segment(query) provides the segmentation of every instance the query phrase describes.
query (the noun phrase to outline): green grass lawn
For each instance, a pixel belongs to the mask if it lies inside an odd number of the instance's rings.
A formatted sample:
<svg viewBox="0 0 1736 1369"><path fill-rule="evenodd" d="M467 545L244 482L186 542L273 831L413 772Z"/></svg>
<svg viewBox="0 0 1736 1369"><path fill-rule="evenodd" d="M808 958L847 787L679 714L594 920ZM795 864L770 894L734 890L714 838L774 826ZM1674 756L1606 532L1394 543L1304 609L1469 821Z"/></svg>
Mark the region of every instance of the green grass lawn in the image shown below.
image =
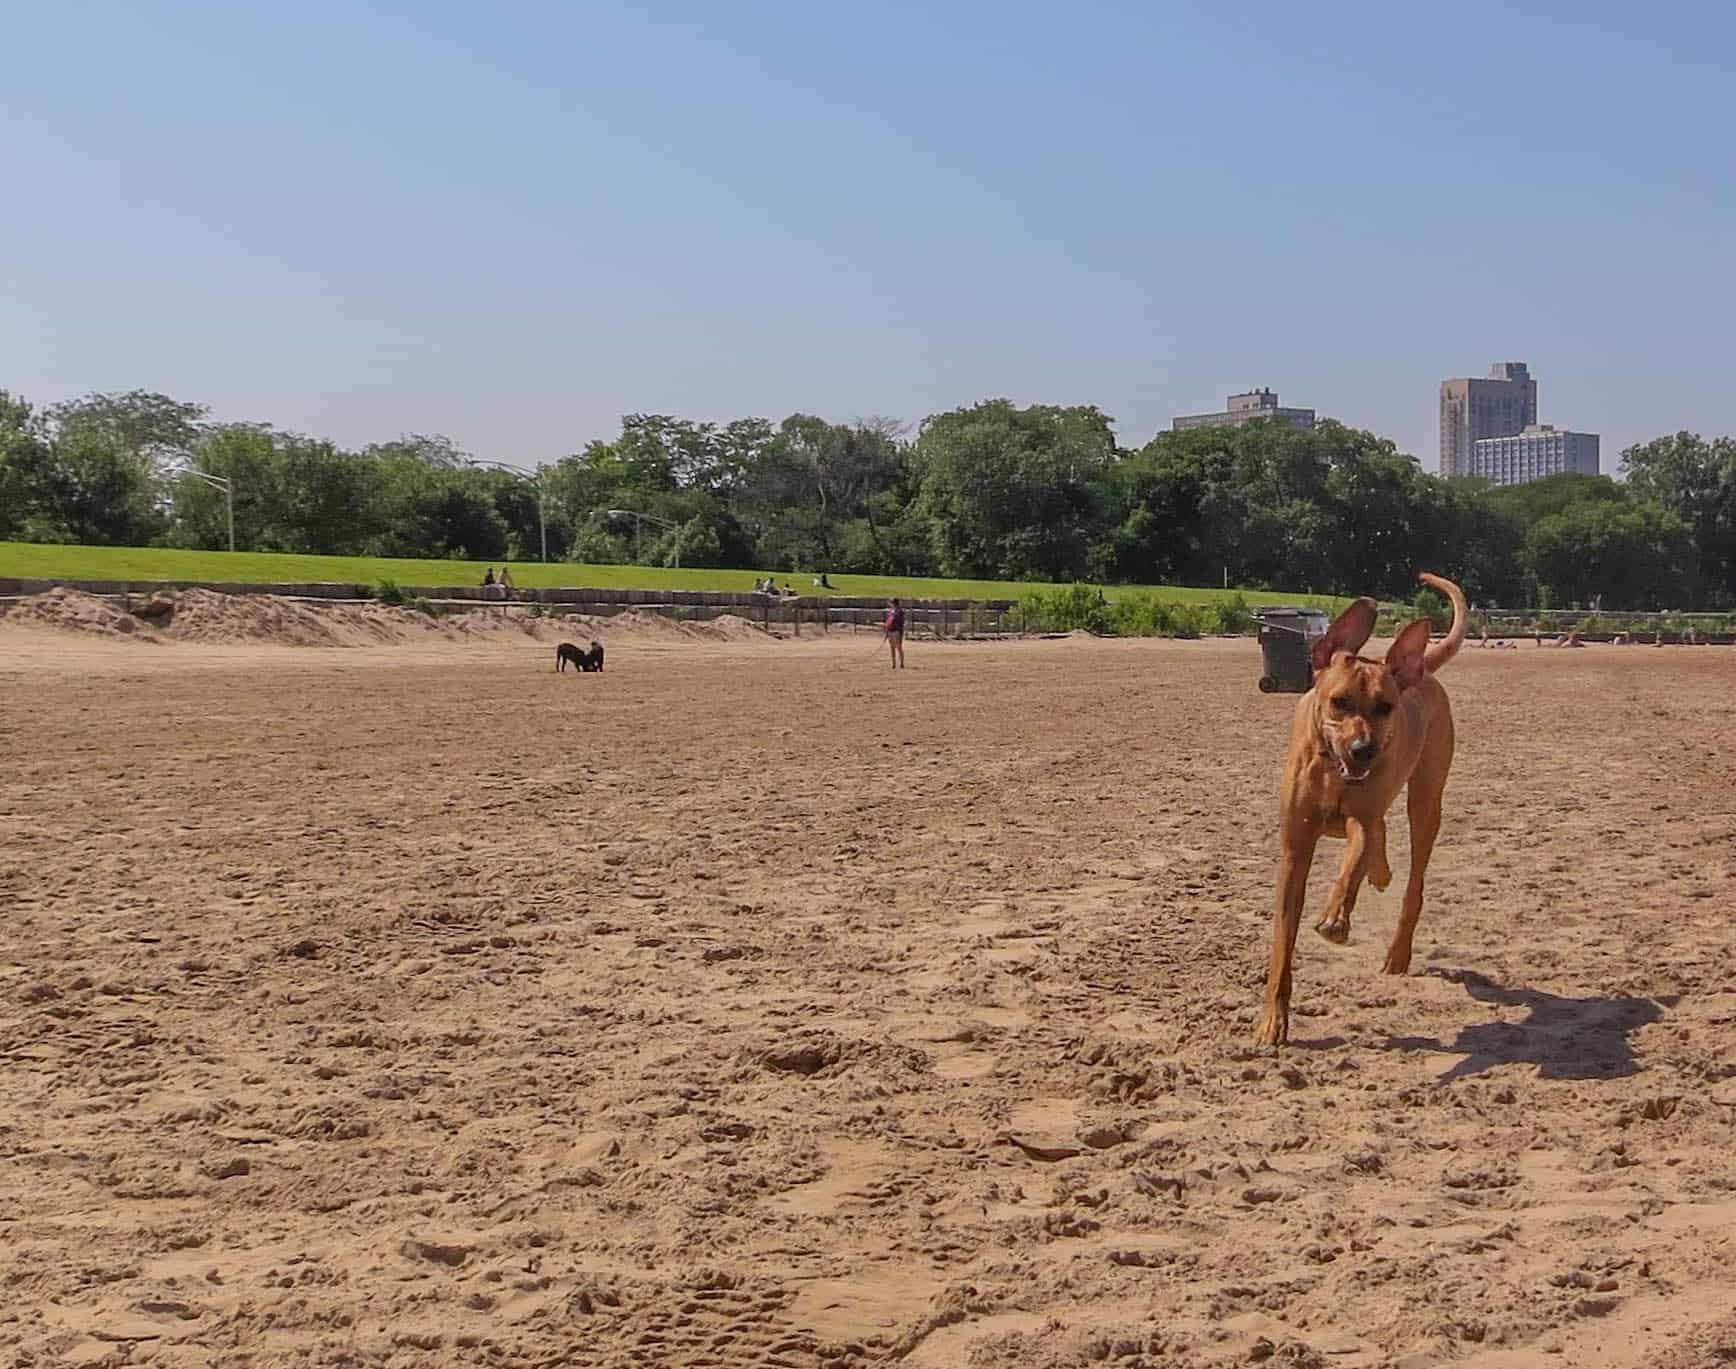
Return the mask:
<svg viewBox="0 0 1736 1369"><path fill-rule="evenodd" d="M373 585L387 578L406 586L456 586L480 584L486 563L263 553L26 544L0 542L0 577L76 580L148 580L273 583L341 582ZM750 591L767 571L521 562L511 564L514 584L521 587L570 587L659 590ZM1028 591L1050 587L1028 583L885 576L829 575L833 593L844 596L975 599L1017 599ZM1221 589L1166 586L1105 586L1108 599L1146 590L1174 602L1212 602L1225 596ZM1327 602L1322 597L1262 591L1243 591L1251 606L1267 603ZM812 574L776 575L777 582L805 594L813 593Z"/></svg>

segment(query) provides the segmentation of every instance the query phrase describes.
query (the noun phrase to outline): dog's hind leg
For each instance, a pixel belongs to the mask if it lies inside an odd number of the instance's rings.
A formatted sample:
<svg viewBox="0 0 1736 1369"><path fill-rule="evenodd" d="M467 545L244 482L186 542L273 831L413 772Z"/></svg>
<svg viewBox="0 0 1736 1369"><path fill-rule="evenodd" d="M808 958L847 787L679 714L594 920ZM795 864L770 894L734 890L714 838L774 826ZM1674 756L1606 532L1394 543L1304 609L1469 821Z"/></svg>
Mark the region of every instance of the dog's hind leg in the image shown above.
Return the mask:
<svg viewBox="0 0 1736 1369"><path fill-rule="evenodd" d="M1369 826L1367 877L1370 884L1378 891L1384 891L1391 884L1392 872L1387 858L1386 839L1386 820L1383 816Z"/></svg>
<svg viewBox="0 0 1736 1369"><path fill-rule="evenodd" d="M1381 837L1371 838L1370 826L1354 818L1346 818L1346 848L1339 872L1330 893L1324 912L1314 927L1317 933L1334 944L1343 945L1349 938L1351 916L1367 869L1372 847ZM1378 821L1372 825L1377 834L1380 825Z"/></svg>
<svg viewBox="0 0 1736 1369"><path fill-rule="evenodd" d="M1407 795L1410 841L1410 867L1400 917L1383 966L1383 973L1401 975L1409 972L1414 934L1422 908L1426 870L1441 824L1444 791L1453 748L1452 722L1449 714L1431 734L1430 751L1413 774Z"/></svg>

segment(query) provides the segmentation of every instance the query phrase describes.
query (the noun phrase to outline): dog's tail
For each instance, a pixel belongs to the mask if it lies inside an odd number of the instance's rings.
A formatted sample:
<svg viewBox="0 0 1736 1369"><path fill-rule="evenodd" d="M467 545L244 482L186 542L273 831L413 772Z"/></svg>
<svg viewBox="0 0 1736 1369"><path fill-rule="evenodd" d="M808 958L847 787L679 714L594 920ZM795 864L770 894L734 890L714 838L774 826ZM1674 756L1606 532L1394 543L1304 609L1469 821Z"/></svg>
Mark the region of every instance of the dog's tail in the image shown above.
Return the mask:
<svg viewBox="0 0 1736 1369"><path fill-rule="evenodd" d="M1468 624L1468 604L1461 588L1449 580L1423 571L1419 576L1420 581L1441 592L1450 600L1453 610L1451 625L1444 639L1429 646L1424 657L1424 668L1427 673L1435 673L1457 654L1465 638Z"/></svg>

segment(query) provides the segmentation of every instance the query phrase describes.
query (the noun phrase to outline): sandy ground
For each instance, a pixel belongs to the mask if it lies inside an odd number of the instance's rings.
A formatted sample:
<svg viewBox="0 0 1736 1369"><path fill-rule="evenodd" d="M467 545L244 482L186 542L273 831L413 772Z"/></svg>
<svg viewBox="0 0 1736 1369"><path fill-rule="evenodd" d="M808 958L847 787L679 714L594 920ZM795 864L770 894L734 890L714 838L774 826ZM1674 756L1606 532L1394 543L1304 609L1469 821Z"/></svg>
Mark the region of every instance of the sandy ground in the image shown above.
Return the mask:
<svg viewBox="0 0 1736 1369"><path fill-rule="evenodd" d="M1736 988L1729 895L1736 858L1736 653L1711 649L1466 652L1447 671L1461 743L1412 977L1377 974L1408 856L1395 824L1393 891L1364 894L1348 949L1304 935L1293 1046L1278 1056L1249 1048L1267 945L1276 774L1292 699L1259 695L1253 644L1062 641L910 648L911 670L894 677L865 637L821 644L614 639L605 675L559 675L537 637L338 649L134 640L0 623L0 1360L21 1365L1036 1366L1703 1366L1736 1360ZM1311 922L1337 846L1316 866Z"/></svg>

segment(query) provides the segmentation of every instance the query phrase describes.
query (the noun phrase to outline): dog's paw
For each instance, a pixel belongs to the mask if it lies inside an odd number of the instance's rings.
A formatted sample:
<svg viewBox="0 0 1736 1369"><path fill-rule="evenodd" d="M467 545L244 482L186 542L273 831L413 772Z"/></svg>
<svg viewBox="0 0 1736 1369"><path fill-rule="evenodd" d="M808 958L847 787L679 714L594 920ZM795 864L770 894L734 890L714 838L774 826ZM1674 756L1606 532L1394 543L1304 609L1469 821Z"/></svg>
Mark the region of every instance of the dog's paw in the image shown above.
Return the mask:
<svg viewBox="0 0 1736 1369"><path fill-rule="evenodd" d="M1257 1026L1254 1039L1257 1046L1268 1047L1280 1046L1286 1043L1288 1032L1288 1012L1267 1007L1263 1012Z"/></svg>
<svg viewBox="0 0 1736 1369"><path fill-rule="evenodd" d="M1405 948L1402 952L1397 948L1391 948L1388 953L1382 967L1383 974L1403 976L1409 973L1410 969L1411 953L1409 948Z"/></svg>
<svg viewBox="0 0 1736 1369"><path fill-rule="evenodd" d="M1350 924L1348 916L1340 914L1335 917L1322 917L1315 925L1315 931L1324 939L1333 944L1342 946L1349 942Z"/></svg>

